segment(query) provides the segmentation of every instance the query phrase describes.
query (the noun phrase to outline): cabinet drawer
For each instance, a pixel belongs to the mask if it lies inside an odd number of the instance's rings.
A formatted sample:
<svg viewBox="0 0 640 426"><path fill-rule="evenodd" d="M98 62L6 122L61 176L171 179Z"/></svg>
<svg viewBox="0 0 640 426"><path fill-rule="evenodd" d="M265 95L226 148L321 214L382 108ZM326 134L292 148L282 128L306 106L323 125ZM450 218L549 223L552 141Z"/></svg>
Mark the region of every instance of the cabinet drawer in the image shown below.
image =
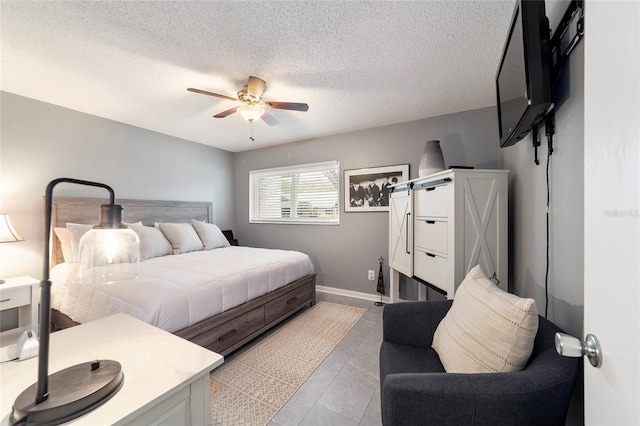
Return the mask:
<svg viewBox="0 0 640 426"><path fill-rule="evenodd" d="M444 257L428 253L421 250L416 250L414 260L414 275L430 284L448 292L450 292L447 277L447 273L448 259Z"/></svg>
<svg viewBox="0 0 640 426"><path fill-rule="evenodd" d="M25 287L21 287L9 289L2 290L0 294L0 310L4 310L27 305L31 304L31 287L27 286Z"/></svg>
<svg viewBox="0 0 640 426"><path fill-rule="evenodd" d="M440 254L447 255L448 253L448 221L443 221L422 219L416 218L414 232L414 240L416 249L423 249L428 252L436 252Z"/></svg>
<svg viewBox="0 0 640 426"><path fill-rule="evenodd" d="M443 185L416 190L415 199L415 213L417 217L425 216L432 217L448 217L448 207L452 189L452 185L450 184Z"/></svg>
<svg viewBox="0 0 640 426"><path fill-rule="evenodd" d="M220 352L234 344L264 326L264 306L261 306L232 319L225 323L215 327L206 333L202 333L198 338L190 340L215 352Z"/></svg>
<svg viewBox="0 0 640 426"><path fill-rule="evenodd" d="M288 312L311 300L313 296L313 291L311 285L304 285L270 302L265 305L265 323L267 324Z"/></svg>

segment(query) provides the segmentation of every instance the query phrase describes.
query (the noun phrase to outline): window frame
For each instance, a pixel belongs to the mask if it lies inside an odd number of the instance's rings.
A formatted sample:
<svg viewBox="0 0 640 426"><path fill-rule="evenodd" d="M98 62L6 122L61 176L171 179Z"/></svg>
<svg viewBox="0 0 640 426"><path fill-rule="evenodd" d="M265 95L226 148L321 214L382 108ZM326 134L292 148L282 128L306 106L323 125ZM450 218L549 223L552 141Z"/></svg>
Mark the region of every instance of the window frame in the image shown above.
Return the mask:
<svg viewBox="0 0 640 426"><path fill-rule="evenodd" d="M332 160L330 161L301 164L296 165L254 170L249 170L249 223L254 224L295 224L331 226L340 224L340 210L341 212L340 199L341 177L339 160ZM298 174L320 170L335 169L336 177L336 202L335 213L336 217L331 219L319 219L315 217L307 218L300 217L286 218L260 218L253 214L256 210L253 188L254 180L263 177L284 175L291 174ZM298 179L294 179L292 183L292 193L294 193L296 200L298 194L297 187L299 183ZM297 202L293 202L293 206L294 214L297 214L296 210Z"/></svg>

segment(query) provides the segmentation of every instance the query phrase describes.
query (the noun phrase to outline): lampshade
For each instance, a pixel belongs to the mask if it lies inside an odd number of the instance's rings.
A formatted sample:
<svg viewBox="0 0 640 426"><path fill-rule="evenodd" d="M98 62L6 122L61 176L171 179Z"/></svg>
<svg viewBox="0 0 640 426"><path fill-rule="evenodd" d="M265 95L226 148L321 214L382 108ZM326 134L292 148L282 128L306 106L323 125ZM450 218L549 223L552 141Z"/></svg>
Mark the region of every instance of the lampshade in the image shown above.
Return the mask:
<svg viewBox="0 0 640 426"><path fill-rule="evenodd" d="M132 229L92 229L83 235L79 243L78 282L85 284L102 284L131 279L137 277L139 261L139 237Z"/></svg>
<svg viewBox="0 0 640 426"><path fill-rule="evenodd" d="M244 118L248 121L252 122L258 119L263 115L265 111L264 107L257 105L245 105L237 107L237 112Z"/></svg>
<svg viewBox="0 0 640 426"><path fill-rule="evenodd" d="M12 225L8 213L0 213L0 243L12 242L25 241L17 232Z"/></svg>

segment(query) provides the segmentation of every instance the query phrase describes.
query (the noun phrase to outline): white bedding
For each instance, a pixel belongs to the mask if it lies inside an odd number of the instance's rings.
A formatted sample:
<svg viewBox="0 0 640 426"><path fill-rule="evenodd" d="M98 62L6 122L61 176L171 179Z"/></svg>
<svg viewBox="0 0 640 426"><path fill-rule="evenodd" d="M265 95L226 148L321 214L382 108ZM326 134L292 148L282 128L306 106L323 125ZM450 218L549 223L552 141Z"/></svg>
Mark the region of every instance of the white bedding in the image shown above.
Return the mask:
<svg viewBox="0 0 640 426"><path fill-rule="evenodd" d="M75 264L67 263L57 265L51 270L52 290L51 306L80 324L119 312L123 312L167 331L174 332L267 293L314 272L314 267L308 255L302 252L232 246L208 251L199 251L153 258L140 263L139 273L136 279L111 284L93 285L79 285L76 280Z"/></svg>

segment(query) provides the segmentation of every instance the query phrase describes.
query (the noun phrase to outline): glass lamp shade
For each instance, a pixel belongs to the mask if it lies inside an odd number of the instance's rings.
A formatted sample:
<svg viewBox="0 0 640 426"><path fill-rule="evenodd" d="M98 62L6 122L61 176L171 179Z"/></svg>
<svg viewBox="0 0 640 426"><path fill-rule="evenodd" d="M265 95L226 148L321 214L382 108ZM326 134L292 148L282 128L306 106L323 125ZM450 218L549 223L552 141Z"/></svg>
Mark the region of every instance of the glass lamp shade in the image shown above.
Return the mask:
<svg viewBox="0 0 640 426"><path fill-rule="evenodd" d="M83 235L79 243L78 282L88 284L102 284L131 279L137 277L140 256L139 252L140 242L138 235L132 229L98 229L94 228Z"/></svg>
<svg viewBox="0 0 640 426"><path fill-rule="evenodd" d="M250 122L257 120L263 115L265 111L264 107L257 105L244 105L237 107L237 110L244 119Z"/></svg>

